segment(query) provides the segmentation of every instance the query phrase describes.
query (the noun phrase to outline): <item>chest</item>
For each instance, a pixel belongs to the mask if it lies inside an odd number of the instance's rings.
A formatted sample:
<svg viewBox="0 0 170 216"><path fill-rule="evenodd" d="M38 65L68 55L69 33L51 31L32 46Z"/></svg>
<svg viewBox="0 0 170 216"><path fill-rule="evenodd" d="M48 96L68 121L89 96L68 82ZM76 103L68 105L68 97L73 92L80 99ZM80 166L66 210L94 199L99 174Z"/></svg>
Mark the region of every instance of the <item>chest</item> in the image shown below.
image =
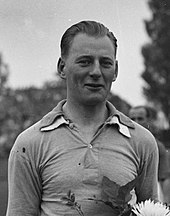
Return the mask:
<svg viewBox="0 0 170 216"><path fill-rule="evenodd" d="M82 187L82 185L87 183L99 185L101 183L103 176L107 176L110 179L123 185L130 181L134 179L137 175L139 164L139 159L136 153L131 146L128 139L119 134L120 133L116 131L112 132L108 130L102 132L97 135L92 140L89 135L89 139L85 138L80 134L76 132L67 130L54 131L48 138L49 139L44 139L43 150L42 149L43 154L39 162L39 168L41 175L42 180L42 184L47 188L56 188L55 191L59 188L66 187L76 187L74 188Z"/></svg>

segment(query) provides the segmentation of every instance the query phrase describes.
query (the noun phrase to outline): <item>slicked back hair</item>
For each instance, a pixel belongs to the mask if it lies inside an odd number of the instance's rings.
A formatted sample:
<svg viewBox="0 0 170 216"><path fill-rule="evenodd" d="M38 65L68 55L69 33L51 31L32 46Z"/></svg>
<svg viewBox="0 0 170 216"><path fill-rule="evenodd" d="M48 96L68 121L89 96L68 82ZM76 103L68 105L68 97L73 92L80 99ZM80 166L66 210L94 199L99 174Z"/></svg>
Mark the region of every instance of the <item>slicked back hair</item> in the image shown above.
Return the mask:
<svg viewBox="0 0 170 216"><path fill-rule="evenodd" d="M102 24L98 22L94 21L82 21L73 25L66 30L61 39L60 47L61 49L61 56L62 58L66 58L68 56L70 48L72 44L74 38L77 34L82 33L89 35L87 36L92 36L97 38L106 36L110 39L113 44L113 45L115 48L115 56L116 58L117 44L117 40L113 33L109 31L109 29Z"/></svg>

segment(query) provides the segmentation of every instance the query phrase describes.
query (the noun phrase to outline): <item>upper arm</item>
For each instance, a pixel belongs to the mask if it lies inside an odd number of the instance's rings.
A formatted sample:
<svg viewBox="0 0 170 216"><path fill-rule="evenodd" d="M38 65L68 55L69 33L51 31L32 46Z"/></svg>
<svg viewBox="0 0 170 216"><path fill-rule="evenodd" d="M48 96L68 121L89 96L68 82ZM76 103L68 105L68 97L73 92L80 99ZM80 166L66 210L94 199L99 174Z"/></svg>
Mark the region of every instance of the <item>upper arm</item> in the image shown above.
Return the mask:
<svg viewBox="0 0 170 216"><path fill-rule="evenodd" d="M142 167L141 168L139 179L136 189L137 199L138 202L143 201L149 199L153 200L157 200L157 191L158 173L158 151L156 147L155 150L151 153L150 153L148 157L144 162Z"/></svg>
<svg viewBox="0 0 170 216"><path fill-rule="evenodd" d="M33 162L32 162L26 157L21 153L21 151L15 149L13 150L12 150L9 157L8 168L8 182L9 188L8 197L8 201L7 216L36 215L38 215L39 208L41 197L41 183L36 169Z"/></svg>

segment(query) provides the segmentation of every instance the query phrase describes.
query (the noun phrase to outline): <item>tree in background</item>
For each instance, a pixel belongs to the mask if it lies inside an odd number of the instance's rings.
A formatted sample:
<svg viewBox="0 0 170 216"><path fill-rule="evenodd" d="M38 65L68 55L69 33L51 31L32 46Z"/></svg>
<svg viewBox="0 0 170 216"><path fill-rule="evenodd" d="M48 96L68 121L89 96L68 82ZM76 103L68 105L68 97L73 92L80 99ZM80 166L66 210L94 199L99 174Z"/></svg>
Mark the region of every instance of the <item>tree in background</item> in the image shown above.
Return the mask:
<svg viewBox="0 0 170 216"><path fill-rule="evenodd" d="M7 88L7 84L9 73L8 65L4 62L1 52L0 55L0 96L2 96L6 94Z"/></svg>
<svg viewBox="0 0 170 216"><path fill-rule="evenodd" d="M145 69L143 73L142 72L142 77L146 83L143 89L145 97L154 104L154 106L158 105L164 113L169 123L170 123L170 0L149 0L148 4L152 12L152 16L151 20L145 22L146 30L151 40L150 43L146 44L142 49L142 53L144 58Z"/></svg>
<svg viewBox="0 0 170 216"><path fill-rule="evenodd" d="M0 107L0 120L1 124L0 131L0 156L8 156L11 149L18 134L39 120L56 106L59 101L65 98L65 92L64 87L61 80L54 80L56 81L47 82L40 88L32 86L25 88L9 89L7 93L1 98Z"/></svg>
<svg viewBox="0 0 170 216"><path fill-rule="evenodd" d="M123 113L128 116L129 110L131 107L131 106L127 101L123 100L120 96L116 95L111 92L110 93L108 97L108 101L112 103L115 107L117 109Z"/></svg>
<svg viewBox="0 0 170 216"><path fill-rule="evenodd" d="M56 106L59 101L66 98L66 85L64 80L63 80L56 74L53 81L49 81L45 82L41 88L39 88L32 86L25 88L19 88L15 89L9 88L5 95L1 98L0 109L0 120L1 124L0 131L0 156L8 156L11 149L18 134L39 120ZM130 106L127 102L123 100L118 96L110 93L108 100L116 106L116 108L123 112L126 115Z"/></svg>

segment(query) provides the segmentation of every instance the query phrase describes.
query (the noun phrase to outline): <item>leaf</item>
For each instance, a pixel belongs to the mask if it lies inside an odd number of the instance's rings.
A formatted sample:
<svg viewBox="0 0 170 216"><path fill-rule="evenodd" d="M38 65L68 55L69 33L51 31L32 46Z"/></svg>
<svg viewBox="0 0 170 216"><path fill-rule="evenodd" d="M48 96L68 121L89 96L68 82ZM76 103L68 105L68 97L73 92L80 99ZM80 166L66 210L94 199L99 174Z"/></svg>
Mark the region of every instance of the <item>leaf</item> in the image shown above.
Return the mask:
<svg viewBox="0 0 170 216"><path fill-rule="evenodd" d="M71 190L69 190L67 194L68 197L72 196L71 195Z"/></svg>
<svg viewBox="0 0 170 216"><path fill-rule="evenodd" d="M130 182L129 182L125 185L121 186L116 183L115 182L110 180L108 177L104 176L102 182L102 189L103 187L102 195L102 199L106 200L104 201L108 201L112 202L112 205L116 205L115 204L122 206L120 205L124 205L130 201L132 194L131 196L130 192L135 186L138 179L139 178L136 178Z"/></svg>
<svg viewBox="0 0 170 216"><path fill-rule="evenodd" d="M130 193L130 192L135 186L137 182L138 178L138 177L136 178L130 182L127 183L127 184L120 187L118 193L118 200L123 201L121 202L126 202L130 201L130 200L132 196Z"/></svg>
<svg viewBox="0 0 170 216"><path fill-rule="evenodd" d="M73 193L71 193L70 198L71 201L74 202L75 202L75 194Z"/></svg>
<svg viewBox="0 0 170 216"><path fill-rule="evenodd" d="M120 186L116 183L115 182L110 180L108 177L104 176L102 181L102 185L103 195L107 197L113 198L115 199L117 197Z"/></svg>

